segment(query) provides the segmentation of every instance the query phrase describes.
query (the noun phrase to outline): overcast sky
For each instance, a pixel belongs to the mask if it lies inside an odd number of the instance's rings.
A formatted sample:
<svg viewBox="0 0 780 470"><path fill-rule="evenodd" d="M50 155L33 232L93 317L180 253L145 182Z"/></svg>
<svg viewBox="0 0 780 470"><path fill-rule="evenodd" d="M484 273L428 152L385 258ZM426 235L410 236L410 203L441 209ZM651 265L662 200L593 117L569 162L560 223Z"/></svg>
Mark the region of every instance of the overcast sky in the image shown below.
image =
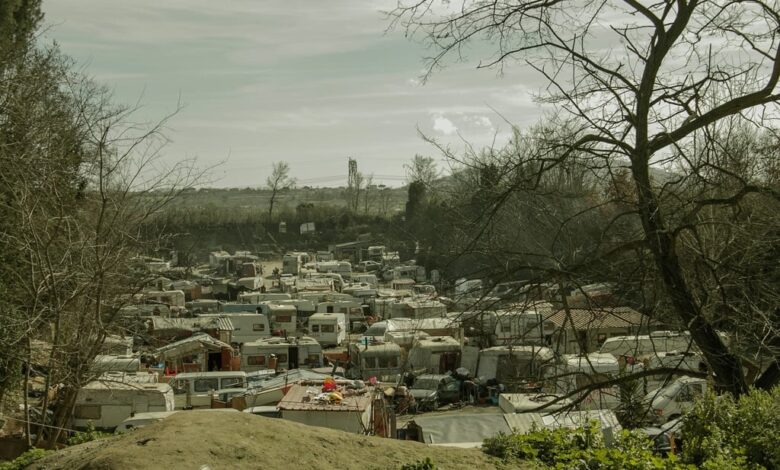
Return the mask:
<svg viewBox="0 0 780 470"><path fill-rule="evenodd" d="M286 160L301 185L338 186L346 183L347 157L357 158L359 171L375 175L375 181L391 185L403 184L403 165L417 153L440 158L435 149L421 140L418 130L462 149L461 137L477 146L507 139L509 128L504 119L524 127L535 122L542 112L530 96L538 87L532 75L518 71L499 78L494 70L476 70L475 63L453 64L422 86L419 80L427 50L398 32L385 33L389 21L380 12L394 3L362 0L341 1L193 0L86 0L44 1L49 38L54 40L94 78L112 88L119 103L142 102L141 119L154 120L174 110L179 99L185 106L169 125L172 142L166 149L166 160L196 157L202 166L224 161L215 173L213 187L262 186L273 161Z"/></svg>

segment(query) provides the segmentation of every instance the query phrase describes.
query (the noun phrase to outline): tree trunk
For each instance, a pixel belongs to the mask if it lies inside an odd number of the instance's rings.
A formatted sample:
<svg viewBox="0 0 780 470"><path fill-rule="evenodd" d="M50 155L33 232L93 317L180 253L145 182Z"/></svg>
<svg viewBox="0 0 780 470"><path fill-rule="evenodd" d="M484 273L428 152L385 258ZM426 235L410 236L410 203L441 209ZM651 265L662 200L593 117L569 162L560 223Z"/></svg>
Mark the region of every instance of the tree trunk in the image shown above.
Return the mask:
<svg viewBox="0 0 780 470"><path fill-rule="evenodd" d="M678 316L690 332L692 338L701 350L715 376L716 383L725 391L731 392L735 397L748 392L739 359L728 350L714 328L704 317L700 307L695 300L685 279L682 266L675 250L675 239L665 226L658 200L651 187L647 159L638 159L632 163L632 170L638 192L638 198L642 223L647 242L652 252L666 290Z"/></svg>

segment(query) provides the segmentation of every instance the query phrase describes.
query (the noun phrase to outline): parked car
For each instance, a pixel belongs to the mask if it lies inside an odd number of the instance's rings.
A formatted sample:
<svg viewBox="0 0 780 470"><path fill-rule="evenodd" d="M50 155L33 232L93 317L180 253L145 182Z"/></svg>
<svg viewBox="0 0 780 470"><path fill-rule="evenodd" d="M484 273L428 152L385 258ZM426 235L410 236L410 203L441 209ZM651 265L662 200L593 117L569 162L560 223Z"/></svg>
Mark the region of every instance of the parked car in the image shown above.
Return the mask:
<svg viewBox="0 0 780 470"><path fill-rule="evenodd" d="M450 375L423 374L417 377L409 390L410 394L414 397L418 410L422 411L426 410L431 411L438 409L440 405L448 403L453 403L460 400L460 382Z"/></svg>

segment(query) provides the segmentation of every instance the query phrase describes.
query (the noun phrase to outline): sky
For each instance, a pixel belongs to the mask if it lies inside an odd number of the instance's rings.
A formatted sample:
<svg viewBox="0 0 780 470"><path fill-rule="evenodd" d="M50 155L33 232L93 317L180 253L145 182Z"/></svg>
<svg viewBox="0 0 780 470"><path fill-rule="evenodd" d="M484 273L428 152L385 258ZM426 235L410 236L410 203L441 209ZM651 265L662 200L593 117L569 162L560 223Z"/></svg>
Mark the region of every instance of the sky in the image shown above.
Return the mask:
<svg viewBox="0 0 780 470"><path fill-rule="evenodd" d="M47 39L57 41L63 52L73 58L85 73L111 89L118 103L142 105L135 118L152 123L184 105L167 126L168 144L163 153L167 162L196 158L200 167L219 165L210 172L209 187L262 187L274 161L286 160L300 186L345 186L348 157L356 158L360 172L374 176L374 182L396 187L404 184L404 164L418 154L434 157L446 172L447 165L439 151L421 137L420 132L460 151L468 144L477 148L507 141L513 124L525 128L538 120L543 111L531 96L539 90L538 78L518 68L500 76L496 70L476 69L476 62L452 62L423 84L424 58L431 53L424 45L404 37L403 31L387 31L390 22L382 12L396 3L389 1L349 0L309 1L297 0L165 0L44 0Z"/></svg>

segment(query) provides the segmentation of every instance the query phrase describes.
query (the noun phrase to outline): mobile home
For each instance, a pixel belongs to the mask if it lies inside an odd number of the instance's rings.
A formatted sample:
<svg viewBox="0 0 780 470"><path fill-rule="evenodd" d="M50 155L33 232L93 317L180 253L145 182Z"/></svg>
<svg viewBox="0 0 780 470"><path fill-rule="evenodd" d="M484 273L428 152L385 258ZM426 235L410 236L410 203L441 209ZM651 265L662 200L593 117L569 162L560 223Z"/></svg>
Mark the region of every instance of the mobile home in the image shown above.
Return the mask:
<svg viewBox="0 0 780 470"><path fill-rule="evenodd" d="M238 279L237 284L239 286L250 291L254 291L263 288L263 278L259 276L255 276L253 277L245 277Z"/></svg>
<svg viewBox="0 0 780 470"><path fill-rule="evenodd" d="M213 391L234 388L247 388L247 374L242 371L223 371L221 372L207 372L181 373L171 379L175 406L176 409L202 408L210 408Z"/></svg>
<svg viewBox="0 0 780 470"><path fill-rule="evenodd" d="M495 345L513 344L518 345L548 345L552 343L554 334L556 330L556 324L548 319L552 312L552 308L549 304L545 307L521 311L515 310L497 311L495 319Z"/></svg>
<svg viewBox="0 0 780 470"><path fill-rule="evenodd" d="M288 304L266 303L266 307L262 311L267 312L271 325L274 330L285 332L293 335L297 329L297 310L295 306Z"/></svg>
<svg viewBox="0 0 780 470"><path fill-rule="evenodd" d="M348 377L358 379L368 380L371 377L376 377L381 381L395 381L403 370L402 365L401 348L396 344L391 343L377 344L353 344L349 345L349 353L350 363L347 373Z"/></svg>
<svg viewBox="0 0 780 470"><path fill-rule="evenodd" d="M162 383L135 383L117 382L106 380L96 380L85 385L78 391L73 414L72 423L73 429L86 429L90 423L97 429L111 431L126 419L135 413L158 411L172 411L174 407L174 394L170 385Z"/></svg>
<svg viewBox="0 0 780 470"><path fill-rule="evenodd" d="M347 327L347 315L344 313L316 313L311 316L308 321L308 329L312 337L318 341L322 346L338 346L342 344L346 341Z"/></svg>
<svg viewBox="0 0 780 470"><path fill-rule="evenodd" d="M278 370L284 369L313 368L322 367L323 363L322 346L312 337L289 338L273 337L243 344L241 351L241 369L248 372L272 368ZM276 360L275 365L272 359Z"/></svg>
<svg viewBox="0 0 780 470"><path fill-rule="evenodd" d="M448 336L435 336L437 337L420 338L416 340L412 348L409 352L408 361L410 367L415 373L440 374L453 371L460 366L461 352L461 346L460 342L453 338Z"/></svg>

